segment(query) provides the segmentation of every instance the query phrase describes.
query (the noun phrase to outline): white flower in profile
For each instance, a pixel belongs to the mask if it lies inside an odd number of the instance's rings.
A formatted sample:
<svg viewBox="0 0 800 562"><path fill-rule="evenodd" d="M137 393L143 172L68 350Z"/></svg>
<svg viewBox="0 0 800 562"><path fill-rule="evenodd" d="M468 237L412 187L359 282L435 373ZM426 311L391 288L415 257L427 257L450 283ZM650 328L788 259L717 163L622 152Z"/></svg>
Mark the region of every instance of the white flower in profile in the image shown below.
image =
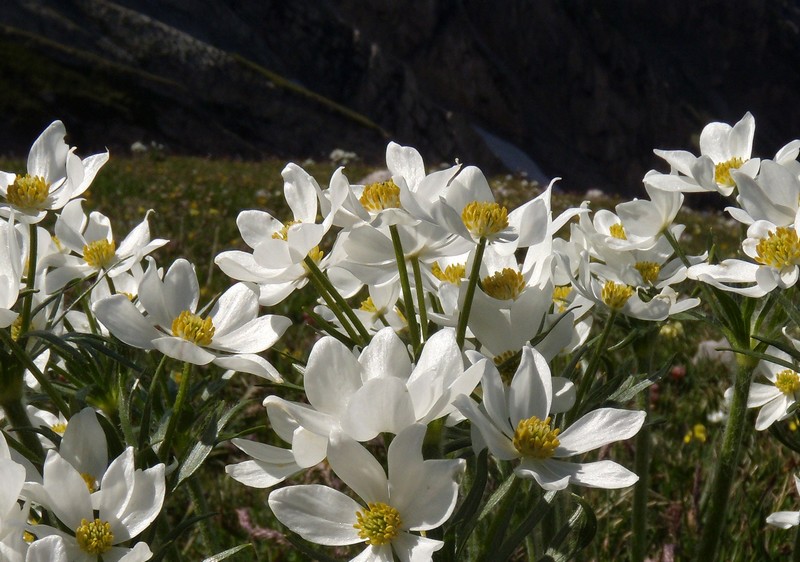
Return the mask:
<svg viewBox="0 0 800 562"><path fill-rule="evenodd" d="M748 112L733 126L715 121L705 126L701 133L699 141L701 156L697 157L686 151L654 150L655 154L666 160L670 165L674 174L653 174L648 177L648 183L656 187L667 191L690 192L718 192L725 196L730 195L736 186L736 178L731 174L731 170L738 170L740 174L753 177L759 172L760 160L751 156L755 125L754 117Z"/></svg>
<svg viewBox="0 0 800 562"><path fill-rule="evenodd" d="M138 542L131 548L117 545L131 540L147 529L161 511L165 493L164 463L145 470L135 469L133 448L129 447L110 464L103 477L98 492L91 493L82 475L68 462L53 450L49 450L44 466L42 484L26 484L24 495L49 509L70 533L47 525L35 525L33 533L40 538L56 535L62 538L70 562L96 562L100 555L105 562L136 562L148 560L152 555L146 542Z"/></svg>
<svg viewBox="0 0 800 562"><path fill-rule="evenodd" d="M800 209L793 225L785 226L777 226L769 221L757 220L748 227L747 237L742 243L742 251L756 263L735 259L728 259L716 264L701 263L690 267L687 272L688 277L711 285L720 289L756 298L762 297L777 288L786 289L796 285L800 274L800 215Z"/></svg>
<svg viewBox="0 0 800 562"><path fill-rule="evenodd" d="M139 287L139 302L146 312L146 316L124 295L116 294L93 304L94 314L114 335L126 344L143 349L155 349L172 358L198 365L213 363L224 368L253 374L276 381L282 380L276 369L265 359L257 354L272 346L291 324L290 319L277 315L259 316L258 296L254 288L244 283L237 283L224 293L205 317L198 314L199 286L194 267L184 259L177 259L161 279L153 258L148 258L149 266Z"/></svg>
<svg viewBox="0 0 800 562"><path fill-rule="evenodd" d="M613 489L631 486L638 480L638 476L615 462L608 460L585 463L561 460L599 448L607 444L634 436L642 426L646 416L645 412L606 408L601 408L585 414L564 431L553 427L550 416L553 400L553 386L549 367L543 357L531 347L525 346L519 365L507 392L496 369L489 370L482 380L483 402L481 408L467 395L458 396L454 404L477 428L484 443L496 458L507 461L520 460L514 471L518 477L533 478L545 490L561 490L572 484L598 488Z"/></svg>
<svg viewBox="0 0 800 562"><path fill-rule="evenodd" d="M54 121L41 134L32 145L27 162L27 175L16 175L12 173L0 172L0 194L5 200L5 204L0 204L0 212L6 217L11 209L15 210L19 221L25 223L38 223L44 218L48 210L56 210L62 208L72 199L82 194L90 185L98 171L108 161L108 152L97 154L81 160L65 142L66 129L61 121Z"/></svg>
<svg viewBox="0 0 800 562"><path fill-rule="evenodd" d="M762 162L760 171L757 177L753 178L736 171L732 175L736 179L738 192L737 199L738 207L731 206L725 209L734 219L749 226L757 221L767 221L777 226L788 226L794 223L800 204L800 180L797 175L797 171L770 160L766 160Z"/></svg>
<svg viewBox="0 0 800 562"><path fill-rule="evenodd" d="M82 199L75 199L67 204L57 218L55 226L56 237L62 247L78 255L58 255L59 263L47 273L46 293L52 293L60 289L71 280L84 278L94 273L105 271L109 277L113 278L129 270L147 255L166 244L169 240L161 239L151 240L148 219L149 211L142 220L117 246L109 218L95 210L87 217L82 209Z"/></svg>
<svg viewBox="0 0 800 562"><path fill-rule="evenodd" d="M770 345L764 354L777 358L785 364L780 364L763 359L758 362L755 372L765 377L770 384L764 384L756 382L751 383L747 404L748 408L761 408L756 420L755 427L759 432L769 428L774 423L789 417L794 414L790 412L800 396L800 376L795 369L786 367L785 363L793 364L792 358L786 353ZM732 396L733 388L726 390L726 399Z"/></svg>
<svg viewBox="0 0 800 562"><path fill-rule="evenodd" d="M12 310L19 296L20 285L23 266L20 252L22 240L15 226L13 216L6 220L0 220L0 328L5 328L11 325L19 314Z"/></svg>
<svg viewBox="0 0 800 562"><path fill-rule="evenodd" d="M792 527L800 525L800 511L779 511L771 514L766 518L766 522L771 525L784 529L788 529ZM797 475L793 475L796 489L800 494L800 479Z"/></svg>
<svg viewBox="0 0 800 562"><path fill-rule="evenodd" d="M342 432L333 434L328 459L337 476L363 500L363 504L340 492L321 485L292 486L273 491L267 502L278 520L308 541L328 546L339 546L367 543L366 550L351 560L355 561L392 562L396 556L405 561L423 562L432 560L432 554L442 548L443 542L425 537L424 533L440 526L449 518L455 507L458 494L458 478L465 468L465 460L423 460L421 449L427 426L416 424L407 428L392 441L388 451L388 477L382 466L365 448Z"/></svg>

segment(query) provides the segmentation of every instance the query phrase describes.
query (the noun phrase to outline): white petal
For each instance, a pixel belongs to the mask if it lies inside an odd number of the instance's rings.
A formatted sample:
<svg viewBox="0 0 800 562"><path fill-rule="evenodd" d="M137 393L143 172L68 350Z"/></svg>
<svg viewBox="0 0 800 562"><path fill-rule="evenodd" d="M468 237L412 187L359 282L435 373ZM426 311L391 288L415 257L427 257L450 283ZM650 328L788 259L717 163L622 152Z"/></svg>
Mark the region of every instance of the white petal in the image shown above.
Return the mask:
<svg viewBox="0 0 800 562"><path fill-rule="evenodd" d="M445 544L441 541L436 540L407 533L401 532L391 543L393 550L401 562L428 562L432 560L433 553L441 549Z"/></svg>
<svg viewBox="0 0 800 562"><path fill-rule="evenodd" d="M163 354L178 360L198 365L205 365L216 359L215 355L187 340L181 338L169 336L165 336L152 340L152 346L159 350Z"/></svg>
<svg viewBox="0 0 800 562"><path fill-rule="evenodd" d="M161 332L154 328L130 300L124 295L114 295L97 302L93 306L93 312L101 323L106 326L113 335L128 345L143 349L153 349L153 340L164 336Z"/></svg>
<svg viewBox="0 0 800 562"><path fill-rule="evenodd" d="M342 427L346 432L359 441L368 441L382 432L398 433L416 421L416 417L412 401L406 384L401 380L395 377L388 377L369 380L353 394L347 408L346 414L342 420Z"/></svg>
<svg viewBox="0 0 800 562"><path fill-rule="evenodd" d="M537 470L539 477L534 476L543 488L548 490L557 489L563 482L563 477L568 477L568 483L594 488L615 489L631 486L638 481L638 476L622 466L610 460L587 463L573 463L550 459L537 462ZM546 477L558 479L545 481Z"/></svg>
<svg viewBox="0 0 800 562"><path fill-rule="evenodd" d="M352 438L340 431L335 431L332 436L328 449L328 460L332 468L339 478L367 503L374 502L390 503L388 480L381 464L361 445Z"/></svg>
<svg viewBox="0 0 800 562"><path fill-rule="evenodd" d="M321 485L305 485L288 487L273 491L269 496L268 503L275 516L282 523L308 541L329 546L349 545L363 542L353 525L357 522L356 513L363 509L357 502L340 492Z"/></svg>
<svg viewBox="0 0 800 562"><path fill-rule="evenodd" d="M343 414L351 397L362 385L360 365L349 349L340 342L332 337L325 337L315 343L310 353L304 376L304 385L308 401L318 410L339 416Z"/></svg>
<svg viewBox="0 0 800 562"><path fill-rule="evenodd" d="M554 457L564 457L579 454L596 449L606 444L630 438L637 433L645 421L646 413L642 411L633 411L609 408L600 408L584 415L572 425L559 435L560 446L556 449Z"/></svg>
<svg viewBox="0 0 800 562"><path fill-rule="evenodd" d="M460 395L454 401L455 406L461 414L470 419L473 425L473 428L477 428L486 444L494 456L501 460L510 460L521 457L519 453L514 447L510 438L504 434L482 413L471 399L465 395Z"/></svg>
<svg viewBox="0 0 800 562"><path fill-rule="evenodd" d="M97 415L93 409L87 407L70 419L60 445L59 454L81 473L90 475L96 480L100 481L108 465L108 454L105 434L98 420Z"/></svg>
<svg viewBox="0 0 800 562"><path fill-rule="evenodd" d="M766 520L767 523L783 529L788 529L794 526L800 525L800 512L778 511L780 512L775 512L769 515Z"/></svg>
<svg viewBox="0 0 800 562"><path fill-rule="evenodd" d="M550 369L542 355L532 347L526 345L523 349L520 364L512 380L509 392L509 415L512 428L516 428L520 421L535 416L542 420L546 418L550 410L552 399L552 385Z"/></svg>
<svg viewBox="0 0 800 562"><path fill-rule="evenodd" d="M411 362L405 346L392 328L383 328L375 336L359 357L359 361L363 369L363 376L365 381L374 378L392 376L407 379L411 372Z"/></svg>
<svg viewBox="0 0 800 562"><path fill-rule="evenodd" d="M252 374L276 382L283 382L282 377L271 363L259 355L251 354L237 354L229 356L214 357L213 363L221 367L239 372Z"/></svg>

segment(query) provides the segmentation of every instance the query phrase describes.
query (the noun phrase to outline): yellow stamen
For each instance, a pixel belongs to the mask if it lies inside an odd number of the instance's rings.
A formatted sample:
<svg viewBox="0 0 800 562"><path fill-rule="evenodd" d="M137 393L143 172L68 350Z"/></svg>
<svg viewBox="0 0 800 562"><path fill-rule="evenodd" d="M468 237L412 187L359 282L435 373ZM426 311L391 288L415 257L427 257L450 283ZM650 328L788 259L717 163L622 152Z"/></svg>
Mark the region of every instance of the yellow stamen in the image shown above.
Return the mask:
<svg viewBox="0 0 800 562"><path fill-rule="evenodd" d="M760 241L756 247L757 256L754 260L761 264L768 265L773 267L779 269L800 264L800 240L795 229L791 227L782 226L773 231L769 232L768 236Z"/></svg>
<svg viewBox="0 0 800 562"><path fill-rule="evenodd" d="M97 491L98 487L98 483L94 476L88 473L82 473L80 474L86 485L90 493Z"/></svg>
<svg viewBox="0 0 800 562"><path fill-rule="evenodd" d="M524 290L526 286L525 281L522 275L518 270L510 268L504 268L503 270L496 272L492 275L482 280L482 286L485 293L499 300L515 300Z"/></svg>
<svg viewBox="0 0 800 562"><path fill-rule="evenodd" d="M432 267L432 274L441 281L460 286L461 282L465 275L466 268L466 264L454 264L448 265L443 271L438 262L435 262Z"/></svg>
<svg viewBox="0 0 800 562"><path fill-rule="evenodd" d="M715 165L715 182L721 186L730 187L735 186L735 182L731 176L731 171L739 168L744 164L744 160L739 157L734 157L729 160Z"/></svg>
<svg viewBox="0 0 800 562"><path fill-rule="evenodd" d="M30 544L36 540L36 538L33 534L28 531L24 531L23 534L23 539L25 542Z"/></svg>
<svg viewBox="0 0 800 562"><path fill-rule="evenodd" d="M324 252L317 246L316 246L310 250L307 256L309 258L316 264L318 265L321 261L324 256ZM304 269L308 272L309 268L305 262L301 262Z"/></svg>
<svg viewBox="0 0 800 562"><path fill-rule="evenodd" d="M474 201L467 204L462 211L462 220L468 230L474 237L479 238L489 237L502 231L508 227L508 213L506 208L494 202L486 202Z"/></svg>
<svg viewBox="0 0 800 562"><path fill-rule="evenodd" d="M85 262L94 269L106 269L116 261L116 245L114 241L109 241L105 239L99 239L83 247L83 254Z"/></svg>
<svg viewBox="0 0 800 562"><path fill-rule="evenodd" d="M702 424L695 424L691 430L686 433L683 439L684 443L687 444L694 440L704 443L707 441L707 432L706 427Z"/></svg>
<svg viewBox="0 0 800 562"><path fill-rule="evenodd" d="M402 522L398 510L382 502L370 502L367 508L356 513L357 521L353 526L359 531L358 534L361 539L365 539L368 545L380 546L390 543L399 533Z"/></svg>
<svg viewBox="0 0 800 562"><path fill-rule="evenodd" d="M640 274L645 284L653 285L658 279L660 273L661 267L658 263L646 261L638 262L633 266Z"/></svg>
<svg viewBox="0 0 800 562"><path fill-rule="evenodd" d="M558 286L554 288L553 293L552 299L554 304L557 305L559 312L564 312L566 310L568 303L568 298L572 290L572 285L565 285L563 286Z"/></svg>
<svg viewBox="0 0 800 562"><path fill-rule="evenodd" d="M800 376L794 370L786 369L778 373L775 385L782 393L788 396L794 395L800 388Z"/></svg>
<svg viewBox="0 0 800 562"><path fill-rule="evenodd" d="M401 207L400 196L400 189L391 179L387 181L366 185L359 200L362 205L369 211L376 213L385 209Z"/></svg>
<svg viewBox="0 0 800 562"><path fill-rule="evenodd" d="M377 309L371 297L369 297L362 301L359 309L366 312L373 313L378 313Z"/></svg>
<svg viewBox="0 0 800 562"><path fill-rule="evenodd" d="M614 238L623 240L627 240L627 236L624 228L621 223L617 223L609 226L609 231L610 235Z"/></svg>
<svg viewBox="0 0 800 562"><path fill-rule="evenodd" d="M65 422L60 422L50 426L50 429L56 433L60 435L64 434L67 428L67 423Z"/></svg>
<svg viewBox="0 0 800 562"><path fill-rule="evenodd" d="M36 210L41 209L49 195L49 190L50 186L42 176L31 176L27 174L23 176L17 176L13 184L8 187L6 198L9 203L21 209L30 210Z"/></svg>
<svg viewBox="0 0 800 562"><path fill-rule="evenodd" d="M607 281L602 288L601 297L602 301L610 308L614 310L618 310L622 308L634 292L633 288L629 286L621 284L618 284L612 281Z"/></svg>
<svg viewBox="0 0 800 562"><path fill-rule="evenodd" d="M284 224L282 228L272 234L272 238L281 240L286 241L288 238L288 231L290 227L296 224L300 224L300 221L292 220Z"/></svg>
<svg viewBox="0 0 800 562"><path fill-rule="evenodd" d="M206 346L211 343L215 332L215 328L210 317L203 318L184 309L174 320L172 326L172 332L174 336L179 337L201 346Z"/></svg>
<svg viewBox="0 0 800 562"><path fill-rule="evenodd" d="M513 439L513 444L516 450L524 457L540 459L544 459L551 458L560 443L557 437L561 429L552 429L550 425L551 418L547 417L544 421L533 415L531 418L520 420L515 431Z"/></svg>
<svg viewBox="0 0 800 562"><path fill-rule="evenodd" d="M114 537L111 531L110 523L97 519L90 522L83 518L81 524L76 531L76 535L77 543L81 550L92 555L102 555L111 549L113 543Z"/></svg>
<svg viewBox="0 0 800 562"><path fill-rule="evenodd" d="M20 314L12 323L10 327L10 332L11 338L15 341L17 341L21 334L22 326L22 317Z"/></svg>

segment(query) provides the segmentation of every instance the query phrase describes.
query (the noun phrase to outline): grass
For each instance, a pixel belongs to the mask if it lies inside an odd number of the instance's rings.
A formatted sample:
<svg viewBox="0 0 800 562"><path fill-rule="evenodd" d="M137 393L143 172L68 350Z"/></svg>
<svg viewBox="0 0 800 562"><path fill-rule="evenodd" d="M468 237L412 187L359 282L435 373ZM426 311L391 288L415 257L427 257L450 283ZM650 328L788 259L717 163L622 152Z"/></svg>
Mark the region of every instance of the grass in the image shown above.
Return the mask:
<svg viewBox="0 0 800 562"><path fill-rule="evenodd" d="M213 256L226 249L245 249L235 224L237 214L244 209L262 209L284 220L290 213L283 200L282 161L245 162L149 154L135 158L115 157L102 169L86 197L86 210L99 210L110 217L118 241L152 209L150 221L153 236L172 240L157 253L158 264L165 265L182 256L196 264L202 288L201 302L206 302L231 284L213 264ZM651 475L649 553L654 560L687 560L697 533L703 478L708 477L723 425L709 422L708 416L721 409L724 390L730 385L731 373L718 358L694 359L699 341L720 337L697 322L669 323L671 336L663 338L655 353L655 365L668 364L667 375L648 391L652 415L653 455ZM256 559L290 562L307 558L290 550L270 529L278 528L265 503L268 492L249 489L224 476L224 465L244 459L232 445L221 443L201 470L198 490L180 489L170 508L177 518L204 511L202 497L214 511L210 537L196 528L181 545L188 559L199 559L207 549L204 540L211 540L222 549L253 540ZM768 434L749 431L735 497L729 536L724 539L724 560L740 561L780 559L791 551L795 534L766 527L765 515L780 509L798 509L790 476L799 465L796 458ZM585 556L598 561L624 559L629 538L631 490L617 491L588 491L583 494L599 515L598 534ZM691 254L705 250L711 235L720 256L736 253L738 229L718 213L683 211L677 221L687 225L684 239ZM236 375L225 392L230 401L251 401L233 431L264 442L276 442L259 401L271 390L253 378ZM309 303L308 297L294 297L270 312L288 315L295 323L278 352L304 359L315 337L300 309ZM539 188L519 177L492 178L491 184L499 199L512 209L536 194ZM631 440L599 453L632 468L633 453ZM553 198L554 213L581 203L584 194L560 194ZM302 164L324 186L335 166L329 163ZM371 171L358 163L345 169L353 184ZM591 209L612 208L619 201L612 196L594 197ZM285 375L293 372L289 363L271 351L270 358ZM0 160L1 170L23 171L22 161ZM619 369L635 369L628 351L618 356ZM310 477L324 480L332 477L324 468ZM253 560L252 550L229 559ZM622 339L627 333L624 325L612 337ZM693 430L700 423L706 432ZM301 474L295 482L310 478Z"/></svg>

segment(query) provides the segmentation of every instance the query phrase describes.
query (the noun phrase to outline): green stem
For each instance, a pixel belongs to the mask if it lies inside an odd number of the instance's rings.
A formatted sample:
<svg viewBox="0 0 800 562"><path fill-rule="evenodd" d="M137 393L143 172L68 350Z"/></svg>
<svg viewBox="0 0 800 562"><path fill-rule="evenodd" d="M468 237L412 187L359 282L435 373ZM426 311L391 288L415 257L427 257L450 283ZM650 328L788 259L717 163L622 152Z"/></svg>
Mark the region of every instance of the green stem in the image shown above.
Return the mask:
<svg viewBox="0 0 800 562"><path fill-rule="evenodd" d="M423 284L419 258L415 256L411 260L412 267L415 280L415 284L417 295L418 308L423 341L427 341L428 337L428 325L427 308L425 304L425 293Z"/></svg>
<svg viewBox="0 0 800 562"><path fill-rule="evenodd" d="M12 399L4 400L0 405L11 425L15 430L16 434L23 445L36 455L37 459L42 462L44 458L44 452L41 443L34 432L27 429L32 427L31 423L26 410L22 403L20 390L20 397L16 399Z"/></svg>
<svg viewBox="0 0 800 562"><path fill-rule="evenodd" d="M519 499L518 495L521 484L521 479L514 476L510 476L513 480L509 489L502 501L496 514L490 525L486 538L483 543L477 558L479 562L488 562L495 560L494 556L501 545L506 532L509 526L511 517Z"/></svg>
<svg viewBox="0 0 800 562"><path fill-rule="evenodd" d="M572 423L582 409L584 400L592 385L596 373L599 368L600 363L603 354L606 350L607 342L609 338L618 312L612 309L601 334L591 360L581 380L577 393L575 407L568 413L567 417L568 425Z"/></svg>
<svg viewBox="0 0 800 562"><path fill-rule="evenodd" d="M747 424L746 409L751 380L758 360L744 355L737 355L737 371L728 418L723 438L721 450L717 461L700 541L695 559L707 562L713 562L716 557L720 538L723 534L726 521L727 511L732 485L739 463L741 445ZM736 342L737 346L746 347L747 343Z"/></svg>
<svg viewBox="0 0 800 562"><path fill-rule="evenodd" d="M31 314L36 274L38 242L38 228L36 224L29 224L29 247L26 280L26 289L27 293L24 298L21 317L20 332L20 338L29 331L31 322Z"/></svg>
<svg viewBox="0 0 800 562"><path fill-rule="evenodd" d="M647 524L648 512L647 502L649 493L651 450L651 433L646 419L645 424L636 435L634 471L640 477L634 488L632 518L631 562L644 562L646 556L648 544L647 535L648 528ZM652 372L657 332L652 329L635 347L639 373L640 377L646 377ZM649 417L650 402L649 398L650 392L648 387L638 395L638 406Z"/></svg>
<svg viewBox="0 0 800 562"><path fill-rule="evenodd" d="M159 458L167 464L169 460L170 451L179 419L183 411L190 386L190 382L192 366L191 363L185 362L183 368L180 382L173 409L170 416L164 438L159 449L158 454Z"/></svg>
<svg viewBox="0 0 800 562"><path fill-rule="evenodd" d="M310 278L320 296L321 296L329 308L334 314L352 341L361 341L356 330L351 324L343 310L339 307L334 298L328 291L318 275L314 271L310 271ZM305 261L307 266L314 261L310 258L306 256Z"/></svg>
<svg viewBox="0 0 800 562"><path fill-rule="evenodd" d="M420 347L420 336L416 313L407 269L405 256L402 245L396 225L389 226L399 277L405 307L405 311L411 344L416 357Z"/></svg>
<svg viewBox="0 0 800 562"><path fill-rule="evenodd" d="M463 349L467 326L476 288L478 284L480 273L480 268L487 241L485 237L482 237L477 244L474 258L471 270L464 302L459 316L457 330L456 340L459 347Z"/></svg>
<svg viewBox="0 0 800 562"><path fill-rule="evenodd" d="M47 377L40 371L38 367L26 352L24 348L18 344L6 330L0 330L0 336L24 368L27 368L34 376L42 389L48 396L52 400L58 411L68 418L70 415L69 407Z"/></svg>
<svg viewBox="0 0 800 562"><path fill-rule="evenodd" d="M349 305L323 272L319 268L314 260L307 256L304 261L316 286L324 288L324 292L330 296L339 308L341 314L342 313L349 319L352 326L357 332L351 335L350 337L363 345L367 343L370 339L368 331ZM350 334L349 328L347 333Z"/></svg>

